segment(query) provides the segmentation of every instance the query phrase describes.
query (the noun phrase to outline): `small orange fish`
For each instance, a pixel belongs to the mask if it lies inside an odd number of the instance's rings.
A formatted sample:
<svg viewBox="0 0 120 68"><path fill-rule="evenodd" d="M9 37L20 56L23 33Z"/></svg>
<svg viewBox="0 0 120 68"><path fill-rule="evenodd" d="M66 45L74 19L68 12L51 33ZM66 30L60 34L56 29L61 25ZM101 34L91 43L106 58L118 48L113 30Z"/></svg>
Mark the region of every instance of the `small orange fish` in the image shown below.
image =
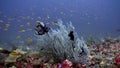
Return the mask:
<svg viewBox="0 0 120 68"><path fill-rule="evenodd" d="M29 43L33 41L32 38L27 38L26 41L27 42Z"/></svg>
<svg viewBox="0 0 120 68"><path fill-rule="evenodd" d="M5 28L4 31L7 31L8 29L9 28Z"/></svg>
<svg viewBox="0 0 120 68"><path fill-rule="evenodd" d="M14 20L13 18L9 17L8 16L8 20L11 20L9 21Z"/></svg>
<svg viewBox="0 0 120 68"><path fill-rule="evenodd" d="M56 22L51 22L51 23L53 26L56 25Z"/></svg>
<svg viewBox="0 0 120 68"><path fill-rule="evenodd" d="M47 16L48 20L50 17L48 14Z"/></svg>
<svg viewBox="0 0 120 68"><path fill-rule="evenodd" d="M20 27L23 27L25 25L20 25Z"/></svg>
<svg viewBox="0 0 120 68"><path fill-rule="evenodd" d="M22 32L26 32L26 30L20 30L19 32L24 33Z"/></svg>
<svg viewBox="0 0 120 68"><path fill-rule="evenodd" d="M22 19L26 19L26 17L22 16Z"/></svg>
<svg viewBox="0 0 120 68"><path fill-rule="evenodd" d="M17 22L20 22L20 20L17 20Z"/></svg>
<svg viewBox="0 0 120 68"><path fill-rule="evenodd" d="M35 29L30 28L28 29L27 30L27 31L31 31Z"/></svg>
<svg viewBox="0 0 120 68"><path fill-rule="evenodd" d="M1 20L0 19L0 23L3 23L5 21Z"/></svg>
<svg viewBox="0 0 120 68"><path fill-rule="evenodd" d="M9 24L5 24L5 27L9 27L11 25Z"/></svg>
<svg viewBox="0 0 120 68"><path fill-rule="evenodd" d="M16 39L20 39L21 37L22 36L17 36Z"/></svg>
<svg viewBox="0 0 120 68"><path fill-rule="evenodd" d="M27 25L30 26L30 22L28 22Z"/></svg>

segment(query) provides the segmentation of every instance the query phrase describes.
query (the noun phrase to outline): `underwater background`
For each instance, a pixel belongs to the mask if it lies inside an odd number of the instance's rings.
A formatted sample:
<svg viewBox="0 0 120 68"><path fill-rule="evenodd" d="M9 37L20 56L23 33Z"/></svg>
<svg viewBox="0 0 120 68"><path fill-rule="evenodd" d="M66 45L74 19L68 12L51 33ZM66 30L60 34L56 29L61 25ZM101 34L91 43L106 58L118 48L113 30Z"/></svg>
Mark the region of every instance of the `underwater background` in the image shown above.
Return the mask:
<svg viewBox="0 0 120 68"><path fill-rule="evenodd" d="M29 43L30 41L30 43L34 41L35 37L34 38L35 30L34 30L36 23L36 21L40 21L44 22L47 26L51 27L55 27L55 25L54 23L59 19L61 19L64 23L65 24L71 22L73 23L73 27L74 26L76 31L80 37L82 36L86 38L90 36L101 38L104 37L119 37L120 35L120 0L0 0L0 40L1 44L2 42L9 43L15 43L19 41L21 42L21 43L25 41ZM36 42L32 43L33 44Z"/></svg>

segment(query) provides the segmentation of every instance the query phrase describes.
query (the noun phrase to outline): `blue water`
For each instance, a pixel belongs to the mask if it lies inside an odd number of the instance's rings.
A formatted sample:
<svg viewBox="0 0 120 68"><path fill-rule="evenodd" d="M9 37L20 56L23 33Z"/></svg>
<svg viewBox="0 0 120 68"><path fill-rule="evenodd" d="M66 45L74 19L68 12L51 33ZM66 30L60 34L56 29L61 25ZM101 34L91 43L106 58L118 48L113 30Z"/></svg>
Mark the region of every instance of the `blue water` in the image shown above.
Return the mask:
<svg viewBox="0 0 120 68"><path fill-rule="evenodd" d="M0 20L4 20L2 21L4 22L0 23L0 41L4 41L8 42L12 41L16 41L16 36L21 36L21 39L19 40L23 40L27 38L33 38L35 33L34 30L29 30L27 29L33 29L35 26L37 20L42 21L45 23L50 23L48 26L53 27L54 27L51 22L59 20L57 19L62 19L65 24L71 21L75 27L75 30L78 32L79 36L83 36L86 37L90 36L101 37L109 37L107 36L115 37L120 36L120 32L115 30L120 29L120 0L0 0ZM5 24L10 24L10 26L6 28L9 29L5 31ZM23 30L24 29L29 31L23 32L19 32L19 30ZM28 21L30 24L30 26L27 25ZM20 25L25 25L22 27L20 27Z"/></svg>

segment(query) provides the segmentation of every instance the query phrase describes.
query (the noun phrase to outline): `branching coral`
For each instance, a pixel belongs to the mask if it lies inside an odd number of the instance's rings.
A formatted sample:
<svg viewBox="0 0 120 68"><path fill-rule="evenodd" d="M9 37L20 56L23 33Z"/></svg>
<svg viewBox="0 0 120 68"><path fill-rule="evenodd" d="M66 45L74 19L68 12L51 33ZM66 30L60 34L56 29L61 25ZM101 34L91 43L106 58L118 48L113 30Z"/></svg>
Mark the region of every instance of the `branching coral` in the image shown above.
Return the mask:
<svg viewBox="0 0 120 68"><path fill-rule="evenodd" d="M81 39L80 39L75 31L74 26L73 28L71 21L69 25L68 23L67 26L62 24L64 23L60 20L59 19L58 23L55 24L59 27L55 29L52 29L51 27L51 31L46 34L41 36L37 36L37 43L39 46L40 52L47 56L51 56L49 55L53 56L51 57L58 61L62 61L63 60L68 59L72 61L79 62L79 61L84 62L86 62L83 60L86 60L85 56L88 55L89 55L89 51L86 44L85 43L82 37ZM73 31L74 33L75 39L74 41L70 40L69 36L68 35L70 31Z"/></svg>

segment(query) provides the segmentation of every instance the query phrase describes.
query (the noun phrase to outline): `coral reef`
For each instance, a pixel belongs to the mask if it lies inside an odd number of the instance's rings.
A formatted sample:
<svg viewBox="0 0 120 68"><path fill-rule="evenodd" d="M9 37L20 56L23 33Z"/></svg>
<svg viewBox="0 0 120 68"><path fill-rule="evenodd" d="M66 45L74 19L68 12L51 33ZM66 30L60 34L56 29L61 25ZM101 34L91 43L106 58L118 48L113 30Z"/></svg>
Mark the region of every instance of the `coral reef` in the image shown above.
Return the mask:
<svg viewBox="0 0 120 68"><path fill-rule="evenodd" d="M52 29L51 27L51 31L44 35L36 36L37 38L37 45L39 45L39 49L41 50L38 50L46 56L51 55L50 59L51 58L53 58L58 61L55 62L60 62L66 59L68 59L74 62L85 62L86 64L86 58L85 58L88 54L89 56L89 51L87 46L82 37L80 39L78 36L76 32L75 33L75 28L73 27L71 21L68 25L67 23L67 26L62 24L64 23L60 20L59 19L58 23L55 24L58 26L56 29ZM75 39L74 41L70 40L69 36L68 35L71 30L72 32L73 30Z"/></svg>

